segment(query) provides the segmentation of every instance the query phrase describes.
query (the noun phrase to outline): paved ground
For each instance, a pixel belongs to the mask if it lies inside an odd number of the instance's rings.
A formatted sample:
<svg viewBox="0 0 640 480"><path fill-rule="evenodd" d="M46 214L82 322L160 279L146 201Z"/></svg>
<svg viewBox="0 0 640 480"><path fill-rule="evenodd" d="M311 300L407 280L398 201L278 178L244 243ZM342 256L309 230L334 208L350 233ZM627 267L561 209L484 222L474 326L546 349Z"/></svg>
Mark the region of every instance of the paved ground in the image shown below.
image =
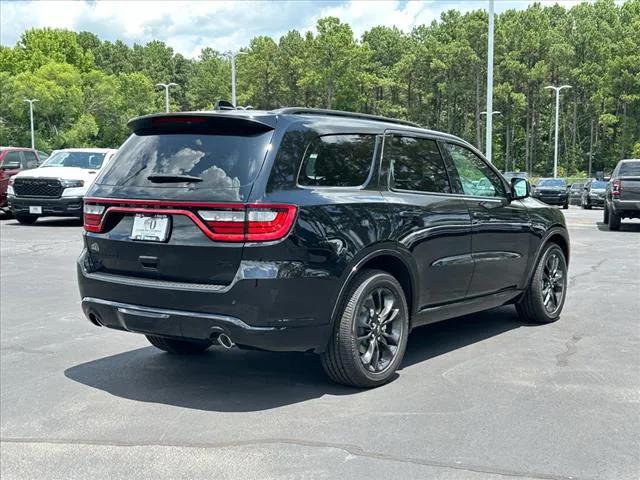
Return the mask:
<svg viewBox="0 0 640 480"><path fill-rule="evenodd" d="M600 224L601 210L583 211L573 207L567 213L573 248L569 297L561 321L549 326L523 326L510 307L418 329L411 337L404 365L395 381L374 391L354 391L327 382L315 356L216 350L200 358L173 358L147 345L145 337L92 327L81 315L73 265L81 244L81 226L67 220L53 220L25 228L10 220L0 221L1 249L1 479L202 478L238 479L431 478L454 479L638 479L640 473L640 223L623 225L623 232L608 232Z"/></svg>

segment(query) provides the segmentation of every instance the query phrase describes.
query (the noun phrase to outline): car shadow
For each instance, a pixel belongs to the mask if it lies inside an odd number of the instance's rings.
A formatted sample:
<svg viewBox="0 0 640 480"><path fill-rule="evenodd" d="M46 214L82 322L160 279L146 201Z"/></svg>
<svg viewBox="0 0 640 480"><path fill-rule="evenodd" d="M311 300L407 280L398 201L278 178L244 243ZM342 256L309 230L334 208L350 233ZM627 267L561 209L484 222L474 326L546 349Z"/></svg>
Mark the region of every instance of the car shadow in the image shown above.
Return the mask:
<svg viewBox="0 0 640 480"><path fill-rule="evenodd" d="M640 223L631 223L622 221L620 225L620 230L617 232L640 232ZM610 232L608 225L602 222L596 222L597 228L601 231Z"/></svg>
<svg viewBox="0 0 640 480"><path fill-rule="evenodd" d="M13 220L5 223L5 225L13 227L30 228L35 228L48 226L51 227L77 227L83 225L83 219L64 217L60 218L54 217L47 217L39 218L33 225L22 225L12 217L8 217L7 220Z"/></svg>
<svg viewBox="0 0 640 480"><path fill-rule="evenodd" d="M325 376L318 356L299 353L277 353L235 349L228 351L216 346L201 356L175 356L164 353L152 347L146 347L102 358L68 368L64 373L67 378L122 398L138 401L164 404L205 411L238 412L260 411L297 403L327 395L345 395L357 393L361 390L333 384ZM403 367L409 366L484 340L522 326L512 306L498 309L415 329L410 336Z"/></svg>

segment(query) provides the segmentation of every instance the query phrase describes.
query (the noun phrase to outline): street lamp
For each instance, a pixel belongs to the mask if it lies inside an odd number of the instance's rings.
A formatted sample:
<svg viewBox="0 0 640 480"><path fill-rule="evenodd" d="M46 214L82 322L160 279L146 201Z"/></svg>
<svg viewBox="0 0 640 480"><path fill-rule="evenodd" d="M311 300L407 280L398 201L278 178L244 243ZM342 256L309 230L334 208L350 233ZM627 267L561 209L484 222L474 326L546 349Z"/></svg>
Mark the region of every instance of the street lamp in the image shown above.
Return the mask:
<svg viewBox="0 0 640 480"><path fill-rule="evenodd" d="M229 51L222 54L229 58L231 62L231 78L232 94L231 102L235 108L236 106L236 66L235 62L238 55L246 55L248 52L240 51Z"/></svg>
<svg viewBox="0 0 640 480"><path fill-rule="evenodd" d="M554 178L557 178L558 158L558 135L559 117L560 95L561 90L568 88L573 88L569 85L563 85L559 87L553 86L546 86L545 89L550 89L554 90L555 94L555 130L554 153Z"/></svg>
<svg viewBox="0 0 640 480"><path fill-rule="evenodd" d="M31 149L35 149L34 127L33 106L33 104L40 100L34 99L24 99L25 102L29 103L30 109L30 119L31 141Z"/></svg>
<svg viewBox="0 0 640 480"><path fill-rule="evenodd" d="M487 115L486 130L486 150L485 154L488 161L492 163L492 123L493 109L493 62L494 40L494 0L489 0L489 5L488 36L488 45L487 68L487 86L486 109L488 112L492 112L492 115Z"/></svg>
<svg viewBox="0 0 640 480"><path fill-rule="evenodd" d="M177 86L177 83L172 83L167 84L163 83L157 83L156 86L160 86L164 88L165 90L165 103L166 110L167 114L169 111L169 88L172 86Z"/></svg>

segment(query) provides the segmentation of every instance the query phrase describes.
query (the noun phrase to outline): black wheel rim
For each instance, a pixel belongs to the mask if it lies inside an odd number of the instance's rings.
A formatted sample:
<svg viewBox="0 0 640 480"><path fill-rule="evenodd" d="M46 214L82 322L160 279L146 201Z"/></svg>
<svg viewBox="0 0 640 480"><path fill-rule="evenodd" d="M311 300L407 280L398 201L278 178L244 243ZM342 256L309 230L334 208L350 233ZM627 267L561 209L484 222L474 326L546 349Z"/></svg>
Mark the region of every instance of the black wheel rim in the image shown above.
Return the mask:
<svg viewBox="0 0 640 480"><path fill-rule="evenodd" d="M357 313L356 330L357 344L361 362L367 371L374 373L382 373L392 364L398 353L401 339L403 334L403 325L400 308L400 302L396 294L390 289L382 287L374 290L363 300Z"/></svg>
<svg viewBox="0 0 640 480"><path fill-rule="evenodd" d="M551 315L556 314L562 305L565 292L565 275L564 262L562 261L559 253L554 251L546 258L543 271L542 280L542 302L547 313Z"/></svg>

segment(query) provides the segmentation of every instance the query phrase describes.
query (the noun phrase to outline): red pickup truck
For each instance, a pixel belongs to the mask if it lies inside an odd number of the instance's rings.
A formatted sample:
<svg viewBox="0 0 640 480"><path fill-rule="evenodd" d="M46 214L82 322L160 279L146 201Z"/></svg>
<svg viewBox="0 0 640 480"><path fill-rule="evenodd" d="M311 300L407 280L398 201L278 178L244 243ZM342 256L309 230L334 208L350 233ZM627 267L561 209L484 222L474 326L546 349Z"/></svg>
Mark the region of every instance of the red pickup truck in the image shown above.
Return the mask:
<svg viewBox="0 0 640 480"><path fill-rule="evenodd" d="M640 218L640 159L626 159L620 161L614 170L608 183L606 189L604 212L604 223L608 224L610 230L620 230L620 223L622 218Z"/></svg>
<svg viewBox="0 0 640 480"><path fill-rule="evenodd" d="M38 151L29 148L13 147L0 147L0 211L8 211L7 204L7 190L10 178L22 170L37 168L43 159L41 159Z"/></svg>

